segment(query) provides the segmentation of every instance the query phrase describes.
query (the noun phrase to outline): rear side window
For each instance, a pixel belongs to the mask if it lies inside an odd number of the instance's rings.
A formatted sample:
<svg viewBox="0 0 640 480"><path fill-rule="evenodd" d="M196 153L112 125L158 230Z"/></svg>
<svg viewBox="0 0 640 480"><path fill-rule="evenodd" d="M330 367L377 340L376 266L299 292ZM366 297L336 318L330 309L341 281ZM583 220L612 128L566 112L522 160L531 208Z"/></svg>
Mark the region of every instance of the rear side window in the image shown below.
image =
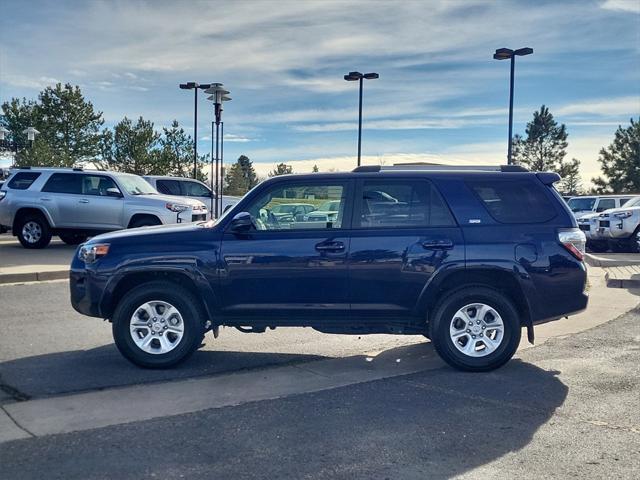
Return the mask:
<svg viewBox="0 0 640 480"><path fill-rule="evenodd" d="M163 194L179 196L183 195L181 188L180 182L173 180L157 180L156 185L157 183L157 191Z"/></svg>
<svg viewBox="0 0 640 480"><path fill-rule="evenodd" d="M503 180L493 180L489 181L468 181L467 184L477 196L494 219L502 223L542 223L550 220L556 216L556 211L553 204L545 194L543 188L528 180L507 181Z"/></svg>
<svg viewBox="0 0 640 480"><path fill-rule="evenodd" d="M37 172L19 172L14 175L7 185L10 189L24 190L28 189L32 184L41 174Z"/></svg>
<svg viewBox="0 0 640 480"><path fill-rule="evenodd" d="M615 199L609 198L605 199L601 199L598 203L598 205L596 209L596 212L602 212L606 210L615 208L616 207L615 203Z"/></svg>
<svg viewBox="0 0 640 480"><path fill-rule="evenodd" d="M42 190L44 192L58 193L75 194L82 194L82 176L77 174L65 173L54 173L48 180Z"/></svg>
<svg viewBox="0 0 640 480"><path fill-rule="evenodd" d="M189 181L181 181L186 196L193 197L211 197L210 192L207 187L197 182Z"/></svg>
<svg viewBox="0 0 640 480"><path fill-rule="evenodd" d="M390 180L388 181L365 181L363 185L360 212L360 227L367 228L410 227L449 226L456 225L447 207L438 193L428 181L402 180Z"/></svg>

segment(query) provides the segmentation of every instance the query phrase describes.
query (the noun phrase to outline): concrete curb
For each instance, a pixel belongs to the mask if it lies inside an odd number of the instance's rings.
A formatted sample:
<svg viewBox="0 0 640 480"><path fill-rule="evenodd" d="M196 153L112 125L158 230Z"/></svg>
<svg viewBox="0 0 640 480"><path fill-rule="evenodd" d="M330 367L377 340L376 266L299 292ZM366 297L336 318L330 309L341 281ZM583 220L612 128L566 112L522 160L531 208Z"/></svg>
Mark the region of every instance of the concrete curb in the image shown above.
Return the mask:
<svg viewBox="0 0 640 480"><path fill-rule="evenodd" d="M31 282L65 279L69 278L69 269L61 270L39 272L11 273L5 274L0 274L0 284Z"/></svg>
<svg viewBox="0 0 640 480"><path fill-rule="evenodd" d="M596 267L603 267L601 268L610 267L628 266L635 265L640 265L640 261L618 260L614 260L606 258L599 257L589 253L585 253L585 261L588 265Z"/></svg>
<svg viewBox="0 0 640 480"><path fill-rule="evenodd" d="M605 273L605 278L607 287L612 288L640 288L640 278L611 278L609 272Z"/></svg>

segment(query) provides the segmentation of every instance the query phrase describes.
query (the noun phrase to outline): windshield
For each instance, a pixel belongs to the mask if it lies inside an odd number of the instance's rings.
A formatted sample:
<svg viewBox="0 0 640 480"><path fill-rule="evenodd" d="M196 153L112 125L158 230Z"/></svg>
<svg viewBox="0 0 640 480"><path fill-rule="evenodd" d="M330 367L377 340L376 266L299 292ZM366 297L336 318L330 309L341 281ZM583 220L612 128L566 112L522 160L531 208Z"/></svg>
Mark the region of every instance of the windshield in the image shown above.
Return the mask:
<svg viewBox="0 0 640 480"><path fill-rule="evenodd" d="M633 198L623 205L621 208L628 207L635 207L640 206L640 196Z"/></svg>
<svg viewBox="0 0 640 480"><path fill-rule="evenodd" d="M338 210L339 201L329 201L324 203L320 206L318 210L321 211L329 211L333 212Z"/></svg>
<svg viewBox="0 0 640 480"><path fill-rule="evenodd" d="M140 177L131 175L116 176L122 188L129 194L132 195L157 195L158 193L147 181Z"/></svg>
<svg viewBox="0 0 640 480"><path fill-rule="evenodd" d="M573 198L568 201L568 205L572 212L584 211L589 211L593 210L594 205L596 201L596 197L584 197L580 198Z"/></svg>
<svg viewBox="0 0 640 480"><path fill-rule="evenodd" d="M295 205L278 205L273 207L272 212L277 213L291 213L295 212L297 206Z"/></svg>

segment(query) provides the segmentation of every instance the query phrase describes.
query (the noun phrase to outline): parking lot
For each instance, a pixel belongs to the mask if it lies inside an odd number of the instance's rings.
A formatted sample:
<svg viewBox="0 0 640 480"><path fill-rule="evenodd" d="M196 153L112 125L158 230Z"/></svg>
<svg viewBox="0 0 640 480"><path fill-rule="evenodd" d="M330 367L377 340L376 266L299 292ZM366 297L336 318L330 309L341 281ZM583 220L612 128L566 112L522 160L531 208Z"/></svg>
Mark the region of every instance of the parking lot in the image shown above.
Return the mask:
<svg viewBox="0 0 640 480"><path fill-rule="evenodd" d="M591 296L590 308L580 315L538 327L536 347L523 342L515 360L500 370L485 374L464 374L450 369L436 356L431 344L419 336L372 335L368 336L325 335L305 328L283 328L257 336L223 328L218 340L208 333L204 344L190 361L172 370L142 370L126 362L113 346L109 323L76 314L69 305L67 281L16 282L0 284L0 323L3 333L0 339L0 461L8 478L40 478L44 470L50 478L105 478L161 475L166 478L215 475L220 478L275 478L279 476L327 478L485 478L497 475L522 478L569 475L630 477L639 468L637 439L640 434L640 405L637 396L640 355L639 314L640 288L606 288L605 269L591 266L589 279ZM75 248L55 243L46 251L26 251L4 234L0 246L4 269L63 271ZM171 449L150 447L153 438L170 439ZM599 255L604 261L635 261L631 256ZM38 259L31 267L24 264L32 253Z"/></svg>

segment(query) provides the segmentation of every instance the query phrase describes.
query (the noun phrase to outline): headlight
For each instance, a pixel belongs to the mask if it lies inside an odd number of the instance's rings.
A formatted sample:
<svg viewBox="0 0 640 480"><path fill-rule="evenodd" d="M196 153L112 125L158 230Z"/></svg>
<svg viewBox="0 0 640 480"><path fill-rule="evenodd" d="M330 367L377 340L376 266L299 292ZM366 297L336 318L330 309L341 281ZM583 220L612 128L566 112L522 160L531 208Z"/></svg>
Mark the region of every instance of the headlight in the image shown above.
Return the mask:
<svg viewBox="0 0 640 480"><path fill-rule="evenodd" d="M631 211L625 211L621 212L615 213L613 215L618 218L627 218L633 215L633 212Z"/></svg>
<svg viewBox="0 0 640 480"><path fill-rule="evenodd" d="M82 261L88 264L95 262L99 258L104 257L108 253L109 249L109 244L88 244L81 246L78 252L78 258Z"/></svg>
<svg viewBox="0 0 640 480"><path fill-rule="evenodd" d="M182 204L175 203L166 203L165 208L173 212L178 213L188 210L191 206Z"/></svg>

